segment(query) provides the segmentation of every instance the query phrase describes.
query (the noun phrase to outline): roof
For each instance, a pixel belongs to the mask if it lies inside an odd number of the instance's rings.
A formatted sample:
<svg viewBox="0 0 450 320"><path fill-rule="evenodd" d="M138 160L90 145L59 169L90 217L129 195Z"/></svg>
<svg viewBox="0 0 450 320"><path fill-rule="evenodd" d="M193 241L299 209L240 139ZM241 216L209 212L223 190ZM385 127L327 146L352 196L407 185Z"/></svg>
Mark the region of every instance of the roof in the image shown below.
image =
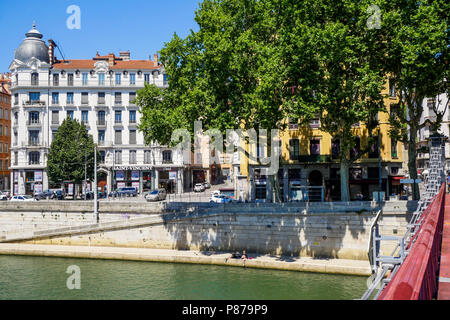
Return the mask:
<svg viewBox="0 0 450 320"><path fill-rule="evenodd" d="M131 60L123 61L116 58L114 61L114 65L110 65L109 68L113 70L116 69L145 69L156 70L162 67L154 61L148 60ZM95 64L99 61L104 61L108 62L108 59L98 59L99 57L96 57L97 59L77 60L64 60L58 61L52 65L54 69L95 69Z"/></svg>

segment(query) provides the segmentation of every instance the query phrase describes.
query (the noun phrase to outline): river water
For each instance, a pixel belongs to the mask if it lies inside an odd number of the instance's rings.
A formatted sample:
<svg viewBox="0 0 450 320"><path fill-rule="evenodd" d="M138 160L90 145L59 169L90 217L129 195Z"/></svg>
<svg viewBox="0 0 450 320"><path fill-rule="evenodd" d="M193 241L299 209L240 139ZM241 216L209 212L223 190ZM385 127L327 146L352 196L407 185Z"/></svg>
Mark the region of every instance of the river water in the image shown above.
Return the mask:
<svg viewBox="0 0 450 320"><path fill-rule="evenodd" d="M0 256L0 300L15 299L49 299L53 300L62 299L103 299L175 300L180 299L207 300L237 299L254 300L278 299L287 300L326 300L355 299L360 298L366 289L366 277L335 275L312 273L219 266L125 261L19 256ZM68 267L74 265L79 267L81 289L68 290L67 281L73 275L66 272Z"/></svg>

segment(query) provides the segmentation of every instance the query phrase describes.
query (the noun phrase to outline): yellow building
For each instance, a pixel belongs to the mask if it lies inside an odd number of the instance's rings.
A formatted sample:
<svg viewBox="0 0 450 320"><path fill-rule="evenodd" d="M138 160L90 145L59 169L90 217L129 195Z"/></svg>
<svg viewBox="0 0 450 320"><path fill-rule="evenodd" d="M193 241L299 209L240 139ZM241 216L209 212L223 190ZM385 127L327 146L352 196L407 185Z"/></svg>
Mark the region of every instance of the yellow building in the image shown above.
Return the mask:
<svg viewBox="0 0 450 320"><path fill-rule="evenodd" d="M340 200L340 165L337 155L339 151L339 141L334 140L329 134L321 130L319 116L307 125L299 125L297 120L287 119L289 123L286 130L280 132L281 156L278 174L279 187L278 191L281 199L285 201L323 201ZM393 140L389 135L389 114L398 102L393 87L387 84L382 93L386 95L385 104L387 112L378 112L381 147L381 168L382 188L387 196L400 195L401 191L400 179L404 177L404 164L402 144ZM378 145L374 144L370 152L365 154L350 167L349 175L350 199L355 200L359 199L368 200L373 200L373 192L379 191L379 164ZM248 152L254 155L258 153L254 144L251 148L249 143L242 140L241 147L247 152L241 151L240 158L240 175L247 177L247 188L241 186L236 188L237 197L244 190L246 194L245 199L270 202L274 196L271 191L273 182L265 173L267 166L261 165L256 161L248 159ZM362 124L356 122L353 128L357 137L356 145L362 149L366 147L368 142L368 129ZM267 156L267 150L260 149L260 154ZM352 152L359 152L356 148Z"/></svg>

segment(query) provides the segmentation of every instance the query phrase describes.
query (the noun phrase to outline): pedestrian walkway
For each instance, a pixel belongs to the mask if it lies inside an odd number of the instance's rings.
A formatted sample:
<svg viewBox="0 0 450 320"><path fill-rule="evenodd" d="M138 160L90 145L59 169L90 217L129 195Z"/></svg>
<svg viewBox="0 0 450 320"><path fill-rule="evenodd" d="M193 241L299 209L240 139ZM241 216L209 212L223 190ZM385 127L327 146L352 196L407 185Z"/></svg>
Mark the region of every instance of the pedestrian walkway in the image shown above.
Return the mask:
<svg viewBox="0 0 450 320"><path fill-rule="evenodd" d="M444 222L443 226L442 243L441 251L440 270L439 281L438 300L450 300L450 195L446 195L445 203Z"/></svg>
<svg viewBox="0 0 450 320"><path fill-rule="evenodd" d="M295 257L268 255L263 255L248 253L249 260L235 259L231 259L231 252L222 252L196 251L161 249L141 248L109 247L81 246L45 245L8 243L0 243L0 255L20 255L79 258L107 259L179 263L206 264L240 267L269 269L337 274L369 276L371 273L368 261L362 260L332 259L322 259L307 257Z"/></svg>

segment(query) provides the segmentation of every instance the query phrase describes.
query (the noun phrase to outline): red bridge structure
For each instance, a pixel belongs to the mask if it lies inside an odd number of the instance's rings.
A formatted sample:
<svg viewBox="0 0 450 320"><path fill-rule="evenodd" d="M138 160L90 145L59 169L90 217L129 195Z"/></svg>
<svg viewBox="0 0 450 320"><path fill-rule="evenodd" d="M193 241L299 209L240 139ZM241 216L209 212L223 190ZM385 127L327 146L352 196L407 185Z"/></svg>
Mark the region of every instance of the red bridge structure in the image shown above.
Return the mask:
<svg viewBox="0 0 450 320"><path fill-rule="evenodd" d="M369 242L369 259L372 266L373 275L368 289L361 299L365 300L371 298L378 300L450 300L450 195L447 195L444 171L445 161L442 137L436 137L430 141L430 174L425 184L424 200L419 202L418 207L409 224L404 237L381 236L378 231L378 221L381 215L381 210L377 215L372 225L371 238ZM380 244L382 240L398 241L398 245L390 256L380 256Z"/></svg>

